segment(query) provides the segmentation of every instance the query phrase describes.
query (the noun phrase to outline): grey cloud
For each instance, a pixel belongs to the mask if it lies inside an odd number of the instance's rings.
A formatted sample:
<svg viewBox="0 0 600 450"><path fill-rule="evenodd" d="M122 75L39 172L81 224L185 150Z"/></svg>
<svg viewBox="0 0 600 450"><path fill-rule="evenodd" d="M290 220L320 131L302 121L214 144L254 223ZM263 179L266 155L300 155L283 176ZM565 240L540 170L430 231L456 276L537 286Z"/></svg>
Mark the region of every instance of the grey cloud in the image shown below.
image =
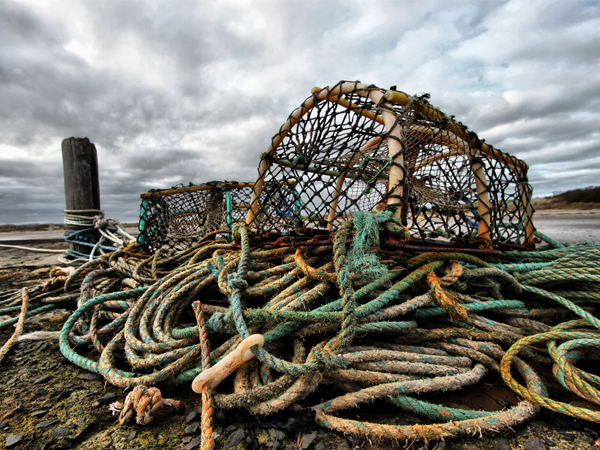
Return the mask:
<svg viewBox="0 0 600 450"><path fill-rule="evenodd" d="M15 1L0 2L0 92L0 144L18 151L18 158L0 162L0 176L5 182L0 190L0 223L18 215L25 222L44 215L59 218L63 207L60 150L60 141L68 136L89 137L99 151L102 204L108 215L134 221L139 211L139 195L149 189L216 180L254 181L260 156L290 112L308 96L311 86L333 84L342 79L357 79L385 87L395 84L411 93L432 92L432 103L465 123L493 145L527 160L536 191L549 189L554 171L556 184L569 189L600 172L593 159L598 152L597 117L600 110L599 48L596 44L600 10L594 2L550 3L539 12L529 5L508 0L495 2L379 1L260 1L246 10L234 3L181 1L117 2L72 1L73 10L83 14L66 18L56 6L27 7ZM52 174L36 179L56 188L44 191L44 202L27 181L46 167ZM81 42L90 46L75 54L71 46ZM528 8L524 14L511 13L517 5Z"/></svg>

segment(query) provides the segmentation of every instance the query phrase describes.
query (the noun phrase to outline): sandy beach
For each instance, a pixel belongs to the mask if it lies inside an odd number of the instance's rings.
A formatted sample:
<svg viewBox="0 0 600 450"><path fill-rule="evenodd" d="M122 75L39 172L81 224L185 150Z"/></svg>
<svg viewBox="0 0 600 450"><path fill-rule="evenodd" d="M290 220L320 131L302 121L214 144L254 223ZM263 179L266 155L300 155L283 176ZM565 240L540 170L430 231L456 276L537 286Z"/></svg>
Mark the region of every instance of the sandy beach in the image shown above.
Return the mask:
<svg viewBox="0 0 600 450"><path fill-rule="evenodd" d="M66 249L67 245L62 238L62 230L56 228L46 231L18 231L0 232L0 268L17 267L40 267L61 264L58 259L61 253L44 253L35 250L48 249L55 250ZM552 238L561 242L570 243L591 242L600 243L600 210L540 210L535 213L534 220L536 228L541 232ZM128 233L135 233L136 229L128 228ZM32 248L31 252L18 247Z"/></svg>
<svg viewBox="0 0 600 450"><path fill-rule="evenodd" d="M542 210L536 212L534 216L534 223L537 229L548 236L561 242L570 243L589 242L600 243L600 210L592 210L588 211L578 210Z"/></svg>

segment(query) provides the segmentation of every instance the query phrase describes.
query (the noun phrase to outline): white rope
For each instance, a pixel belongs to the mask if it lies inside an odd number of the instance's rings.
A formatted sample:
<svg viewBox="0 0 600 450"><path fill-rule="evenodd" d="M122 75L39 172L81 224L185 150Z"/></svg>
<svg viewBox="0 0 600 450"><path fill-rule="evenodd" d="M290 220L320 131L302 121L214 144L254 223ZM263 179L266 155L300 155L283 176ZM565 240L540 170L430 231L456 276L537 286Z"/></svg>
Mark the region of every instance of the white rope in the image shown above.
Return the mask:
<svg viewBox="0 0 600 450"><path fill-rule="evenodd" d="M39 248L35 248L23 246L15 245L4 244L0 244L0 247L9 248L19 249L31 251L36 252L57 253L64 253L65 250L45 249Z"/></svg>
<svg viewBox="0 0 600 450"><path fill-rule="evenodd" d="M88 230L95 230L100 234L100 238L92 247L88 256L78 255L73 255L74 252L68 250L64 256L59 258L60 262L65 263L73 259L91 261L105 253L105 246L108 241L114 244L114 248L119 247L130 241L135 241L135 238L126 232L122 224L115 219L109 218L105 218L103 210L64 210L64 221L66 230L73 230L75 235L78 229L84 232ZM72 242L67 236L66 238L67 242Z"/></svg>

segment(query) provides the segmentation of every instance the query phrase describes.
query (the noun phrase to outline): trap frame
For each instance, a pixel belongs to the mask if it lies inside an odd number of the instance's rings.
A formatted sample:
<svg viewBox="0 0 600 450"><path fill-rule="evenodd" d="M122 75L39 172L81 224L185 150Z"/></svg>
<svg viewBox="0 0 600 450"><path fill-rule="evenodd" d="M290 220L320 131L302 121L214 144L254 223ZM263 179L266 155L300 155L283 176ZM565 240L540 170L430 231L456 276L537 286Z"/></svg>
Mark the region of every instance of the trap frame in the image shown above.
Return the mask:
<svg viewBox="0 0 600 450"><path fill-rule="evenodd" d="M190 247L203 236L211 232L221 230L231 230L234 223L244 223L255 182L225 182L214 181L196 185L178 186L167 189L153 189L141 195L141 202L138 239L138 244L148 252L153 253L163 246L176 250L183 250ZM271 216L284 215L291 216L298 204L294 189L295 181L276 181L266 183L263 190L263 210ZM278 198L279 202L268 199L276 186L278 195L272 195L273 199Z"/></svg>
<svg viewBox="0 0 600 450"><path fill-rule="evenodd" d="M292 113L273 138L267 152L262 155L246 221L247 225L259 231L286 231L301 227L321 229L334 229L356 211L386 211L423 238L442 238L464 246L492 247L505 245L532 246L535 229L533 225L532 190L527 178L528 167L524 162L487 144L465 126L432 106L426 96L416 97L394 89L385 90L373 85L342 81L332 87L314 88L311 95ZM271 198L287 198L282 186L269 183L290 179L296 180L297 206L289 216L272 215L273 207L269 203Z"/></svg>

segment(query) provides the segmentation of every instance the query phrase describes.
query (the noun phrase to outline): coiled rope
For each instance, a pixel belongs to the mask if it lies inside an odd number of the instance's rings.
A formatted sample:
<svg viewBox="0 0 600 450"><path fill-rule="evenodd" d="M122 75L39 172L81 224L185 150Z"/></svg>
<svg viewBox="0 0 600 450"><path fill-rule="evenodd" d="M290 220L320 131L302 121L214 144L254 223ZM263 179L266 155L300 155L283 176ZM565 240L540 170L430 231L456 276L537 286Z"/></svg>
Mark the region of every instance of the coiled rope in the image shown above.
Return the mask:
<svg viewBox="0 0 600 450"><path fill-rule="evenodd" d="M538 373L545 366L561 386L586 401L598 403L598 377L576 367L581 360L596 358L593 348L598 342L598 320L594 313L599 278L600 249L594 245L566 246L552 242L536 251L480 252L475 255L469 251L433 252L425 244L417 251L411 243L409 251L387 246L384 235L403 245L409 233L387 215L357 214L329 236L287 236L272 238L252 235L245 227L211 233L183 252L161 251L150 257L128 243L77 268L65 279L54 276L45 288L28 288L31 309L69 304L75 309L64 325L59 343L65 358L85 369L102 375L109 382L122 388L187 383L234 351L241 341L254 333L264 336L265 347L252 349L257 357L238 368L232 381L202 392L204 448L211 448L211 414L214 409L244 408L255 414L272 414L304 401L304 407L314 409L318 425L370 439L429 440L483 432L498 432L531 418L540 406L597 423L599 417L592 409L569 406L548 400L547 390ZM462 390L485 382L489 372L500 372L507 385L523 399L507 410L484 411L445 405L443 392ZM384 402L415 416L413 425L396 425L350 420L339 415L342 411L372 402ZM23 291L0 294L0 313L16 312L23 303ZM305 404L317 390L325 400L315 404ZM515 381L512 366L521 374L525 384ZM422 396L435 393L439 403L432 403ZM437 422L424 425L418 417Z"/></svg>
<svg viewBox="0 0 600 450"><path fill-rule="evenodd" d="M96 258L100 255L115 251L121 246L130 241L134 241L136 239L126 232L122 224L115 219L104 217L104 212L100 210L64 210L64 220L65 228L64 237L66 242L89 248L89 252L82 252L70 247L59 260L61 263L66 264L79 260L92 260Z"/></svg>

